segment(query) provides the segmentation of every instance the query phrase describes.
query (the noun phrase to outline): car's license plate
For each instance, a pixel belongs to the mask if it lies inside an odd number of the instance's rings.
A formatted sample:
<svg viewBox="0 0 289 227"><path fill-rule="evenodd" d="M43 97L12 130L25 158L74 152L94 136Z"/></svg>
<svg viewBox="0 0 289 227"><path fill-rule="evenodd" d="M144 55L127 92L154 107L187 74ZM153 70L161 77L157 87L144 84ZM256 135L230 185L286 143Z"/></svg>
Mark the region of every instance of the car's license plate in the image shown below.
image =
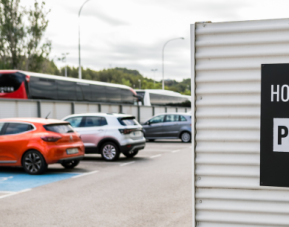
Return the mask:
<svg viewBox="0 0 289 227"><path fill-rule="evenodd" d="M78 148L71 148L66 150L67 154L73 154L78 153Z"/></svg>
<svg viewBox="0 0 289 227"><path fill-rule="evenodd" d="M135 136L141 136L141 132L139 131L134 132L132 133L134 137Z"/></svg>

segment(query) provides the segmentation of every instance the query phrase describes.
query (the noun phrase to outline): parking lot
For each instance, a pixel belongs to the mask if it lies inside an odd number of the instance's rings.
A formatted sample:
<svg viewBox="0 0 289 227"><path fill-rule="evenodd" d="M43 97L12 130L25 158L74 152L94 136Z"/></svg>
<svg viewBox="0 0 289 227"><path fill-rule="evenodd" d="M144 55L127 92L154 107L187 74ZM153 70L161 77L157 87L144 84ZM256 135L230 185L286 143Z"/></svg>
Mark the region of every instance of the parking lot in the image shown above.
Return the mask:
<svg viewBox="0 0 289 227"><path fill-rule="evenodd" d="M66 170L59 164L50 165L48 170L45 174L36 176L28 175L20 168L12 168L0 167L0 226L100 226L105 227L124 226L128 227L147 226L180 226L184 227L192 225L192 177L191 144L182 143L178 140L147 142L145 150L140 151L136 158L128 159L122 155L117 162L106 162L102 160L100 155L86 155L85 159L73 170Z"/></svg>

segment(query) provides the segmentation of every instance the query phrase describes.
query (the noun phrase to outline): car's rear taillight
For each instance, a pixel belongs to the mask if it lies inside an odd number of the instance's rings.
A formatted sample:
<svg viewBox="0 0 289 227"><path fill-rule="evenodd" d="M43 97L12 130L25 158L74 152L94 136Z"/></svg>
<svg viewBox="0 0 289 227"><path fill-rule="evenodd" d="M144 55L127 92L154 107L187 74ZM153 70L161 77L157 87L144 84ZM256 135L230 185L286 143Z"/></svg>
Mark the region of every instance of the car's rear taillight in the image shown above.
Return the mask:
<svg viewBox="0 0 289 227"><path fill-rule="evenodd" d="M28 75L26 75L26 81L29 82L30 82L30 76Z"/></svg>
<svg viewBox="0 0 289 227"><path fill-rule="evenodd" d="M45 136L41 137L42 140L46 142L55 142L62 138L63 137L57 136Z"/></svg>
<svg viewBox="0 0 289 227"><path fill-rule="evenodd" d="M120 133L123 134L129 134L134 131L136 131L136 129L119 129Z"/></svg>

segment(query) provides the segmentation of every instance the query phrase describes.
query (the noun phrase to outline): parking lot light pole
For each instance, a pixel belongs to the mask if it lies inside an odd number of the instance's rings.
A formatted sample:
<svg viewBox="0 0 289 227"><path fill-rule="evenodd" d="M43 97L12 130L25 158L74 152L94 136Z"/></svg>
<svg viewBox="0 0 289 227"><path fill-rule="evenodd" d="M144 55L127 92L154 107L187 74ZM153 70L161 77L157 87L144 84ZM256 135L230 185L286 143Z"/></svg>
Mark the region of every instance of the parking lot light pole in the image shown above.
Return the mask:
<svg viewBox="0 0 289 227"><path fill-rule="evenodd" d="M82 5L80 8L78 15L78 29L79 43L78 47L79 53L79 79L82 79L81 66L81 54L80 39L80 19L81 11L84 5L89 1L91 0L86 0Z"/></svg>
<svg viewBox="0 0 289 227"><path fill-rule="evenodd" d="M182 37L178 38L177 38L169 40L164 44L162 51L162 90L164 90L164 51L165 47L167 44L168 43L171 41L181 39L185 39Z"/></svg>

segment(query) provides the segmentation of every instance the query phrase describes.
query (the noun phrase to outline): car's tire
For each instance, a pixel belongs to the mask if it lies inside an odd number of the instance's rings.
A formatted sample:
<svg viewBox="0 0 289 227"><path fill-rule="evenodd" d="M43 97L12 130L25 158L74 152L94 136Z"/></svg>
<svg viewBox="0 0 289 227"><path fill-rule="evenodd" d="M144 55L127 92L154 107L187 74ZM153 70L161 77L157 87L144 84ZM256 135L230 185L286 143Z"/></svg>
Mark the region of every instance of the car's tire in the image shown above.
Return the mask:
<svg viewBox="0 0 289 227"><path fill-rule="evenodd" d="M184 132L181 134L181 138L182 142L187 143L191 141L191 134L188 132Z"/></svg>
<svg viewBox="0 0 289 227"><path fill-rule="evenodd" d="M32 175L36 175L41 174L47 169L47 164L44 158L41 153L35 150L30 150L23 155L22 161L22 165L25 171L30 174Z"/></svg>
<svg viewBox="0 0 289 227"><path fill-rule="evenodd" d="M154 142L156 140L154 139L148 139L149 142Z"/></svg>
<svg viewBox="0 0 289 227"><path fill-rule="evenodd" d="M131 158L137 155L138 154L138 150L134 150L136 151L132 151L127 153L123 153L127 158Z"/></svg>
<svg viewBox="0 0 289 227"><path fill-rule="evenodd" d="M64 168L69 169L71 169L75 167L79 164L80 160L71 160L69 161L63 161L61 164Z"/></svg>
<svg viewBox="0 0 289 227"><path fill-rule="evenodd" d="M119 148L118 147L115 143L111 142L105 142L101 147L101 152L102 158L106 161L114 161L118 159L120 154Z"/></svg>

